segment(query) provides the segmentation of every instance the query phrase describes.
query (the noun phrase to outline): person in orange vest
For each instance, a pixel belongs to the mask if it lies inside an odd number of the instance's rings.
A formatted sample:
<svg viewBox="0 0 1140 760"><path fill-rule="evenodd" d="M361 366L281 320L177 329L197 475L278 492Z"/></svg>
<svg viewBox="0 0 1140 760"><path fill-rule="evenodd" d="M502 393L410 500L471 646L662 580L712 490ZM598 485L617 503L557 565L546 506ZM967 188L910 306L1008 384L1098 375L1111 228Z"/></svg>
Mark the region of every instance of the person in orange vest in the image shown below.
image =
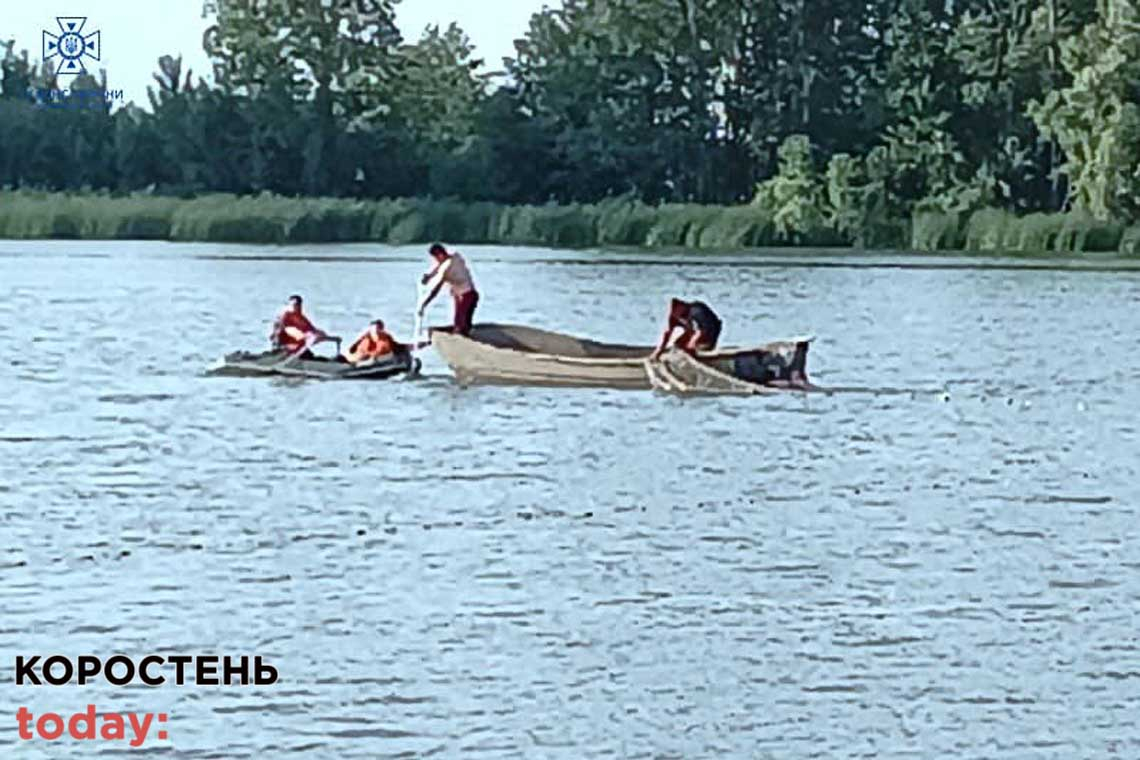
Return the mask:
<svg viewBox="0 0 1140 760"><path fill-rule="evenodd" d="M347 363L356 364L376 360L386 355L400 351L406 351L408 347L396 341L392 335L386 331L384 321L377 319L369 324L369 328L355 340L343 355Z"/></svg>
<svg viewBox="0 0 1140 760"><path fill-rule="evenodd" d="M302 359L310 359L315 358L308 348L314 343L331 337L325 332L315 327L303 312L303 298L299 295L291 295L286 308L276 319L270 338L274 349L281 350Z"/></svg>
<svg viewBox="0 0 1140 760"><path fill-rule="evenodd" d="M475 287L471 273L463 256L457 252L449 252L441 243L434 243L429 250L429 254L437 264L422 277L421 284L425 285L435 277L437 282L427 296L421 303L419 310L421 316L445 283L449 286L454 302L453 332L465 336L469 334L473 323L473 316L479 301L479 294Z"/></svg>

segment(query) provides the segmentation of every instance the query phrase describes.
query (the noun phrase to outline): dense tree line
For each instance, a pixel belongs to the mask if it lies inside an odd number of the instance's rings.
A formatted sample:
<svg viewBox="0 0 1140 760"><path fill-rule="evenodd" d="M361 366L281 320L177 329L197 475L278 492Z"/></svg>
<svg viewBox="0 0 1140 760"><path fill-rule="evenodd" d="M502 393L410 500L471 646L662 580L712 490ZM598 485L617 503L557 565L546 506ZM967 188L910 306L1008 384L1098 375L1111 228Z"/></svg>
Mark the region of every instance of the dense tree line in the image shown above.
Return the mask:
<svg viewBox="0 0 1140 760"><path fill-rule="evenodd" d="M215 21L203 42L215 69L210 86L182 70L180 59L161 58L148 108L53 108L28 93L57 86L51 71L6 45L0 93L0 186L68 190L84 188L188 194L212 191L375 198L417 196L506 203L593 201L620 195L651 202L761 203L789 236L823 222L840 233L921 212L958 213L988 207L1020 212L1078 209L1103 220L1140 217L1140 0L570 0L534 16L502 78L488 79L462 30L430 28L415 42L404 41L394 23L394 0L332 0L328 2L217 0L206 4ZM105 84L88 77L72 82L71 91L98 90Z"/></svg>

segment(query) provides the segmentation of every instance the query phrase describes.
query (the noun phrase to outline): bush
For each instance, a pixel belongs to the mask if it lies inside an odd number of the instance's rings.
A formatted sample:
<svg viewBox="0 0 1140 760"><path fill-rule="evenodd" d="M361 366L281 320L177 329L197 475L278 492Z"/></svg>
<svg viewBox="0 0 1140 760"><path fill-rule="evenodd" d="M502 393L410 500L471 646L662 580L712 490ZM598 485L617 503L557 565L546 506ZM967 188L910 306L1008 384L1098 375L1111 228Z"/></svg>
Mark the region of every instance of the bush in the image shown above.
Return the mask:
<svg viewBox="0 0 1140 760"><path fill-rule="evenodd" d="M596 204L505 206L489 202L467 203L451 200L409 199L370 201L336 198L292 198L265 193L255 196L211 194L187 199L139 194L115 197L106 193L56 194L22 190L0 192L0 238L147 239L260 243L381 242L410 245L441 240L458 244L490 243L571 247L618 245L728 250L779 245L790 241L772 209L760 203L728 207L678 203L650 206L630 198L612 198ZM925 212L910 221L891 217L881 204L866 199L861 223L845 232L819 214L798 215L792 238L796 244L825 246L854 243L862 248L938 250L965 248L982 251L1118 251L1131 255L1140 254L1140 224L1126 229L1120 224L1099 221L1085 214L1033 214L1020 218L1004 210L982 209L964 219L958 214ZM831 200L846 198L838 190Z"/></svg>
<svg viewBox="0 0 1140 760"><path fill-rule="evenodd" d="M534 206L511 206L503 209L501 213L497 215L496 222L491 232L491 236L496 240L505 244L520 244L541 245L543 240L538 222L538 212Z"/></svg>
<svg viewBox="0 0 1140 760"><path fill-rule="evenodd" d="M1123 233L1122 225L1110 222L1102 222L1089 215L1075 212L1065 215L1064 223L1058 236L1057 250L1076 252L1086 251L1091 252L1116 252L1119 248Z"/></svg>
<svg viewBox="0 0 1140 760"><path fill-rule="evenodd" d="M1123 233L1119 251L1122 255L1133 256L1140 255L1140 223L1130 227Z"/></svg>
<svg viewBox="0 0 1140 760"><path fill-rule="evenodd" d="M910 221L903 219L893 219L876 216L869 216L854 243L856 247L866 250L904 250L912 236Z"/></svg>
<svg viewBox="0 0 1140 760"><path fill-rule="evenodd" d="M911 247L920 251L960 250L963 246L959 215L951 213L925 212L916 214L913 221L911 231Z"/></svg>
<svg viewBox="0 0 1140 760"><path fill-rule="evenodd" d="M972 215L967 226L967 247L972 250L991 251L1014 251L1034 253L1057 252L1114 252L1120 249L1125 229L1118 223L1100 221L1085 213L1050 214L1038 213L1019 218L1008 212L985 208Z"/></svg>
<svg viewBox="0 0 1140 760"><path fill-rule="evenodd" d="M643 203L626 198L604 200L593 208L597 216L596 225L597 245L645 245L655 217L655 210Z"/></svg>
<svg viewBox="0 0 1140 760"><path fill-rule="evenodd" d="M1010 230L1017 222L1017 218L1012 214L1006 211L997 209L983 209L972 214L967 223L965 233L965 248L974 251L1000 251L1006 248L1005 241Z"/></svg>
<svg viewBox="0 0 1140 760"><path fill-rule="evenodd" d="M1060 214L1035 213L1020 219L1015 227L1006 238L1007 247L1023 252L1042 253L1057 250L1058 239L1065 221L1064 215Z"/></svg>
<svg viewBox="0 0 1140 760"><path fill-rule="evenodd" d="M535 226L542 243L549 246L570 247L587 247L596 244L597 237L596 228L596 214L595 207L576 204L561 206L551 204L543 207L538 207L534 221Z"/></svg>
<svg viewBox="0 0 1140 760"><path fill-rule="evenodd" d="M356 202L324 199L307 204L290 228L289 235L289 242L346 242L367 240L371 229L371 216L364 204Z"/></svg>
<svg viewBox="0 0 1140 760"><path fill-rule="evenodd" d="M684 245L689 235L690 229L698 219L700 215L696 206L675 203L659 205L653 209L653 219L646 233L644 244L650 247L679 247Z"/></svg>
<svg viewBox="0 0 1140 760"><path fill-rule="evenodd" d="M705 248L733 249L765 246L774 244L776 235L773 220L764 210L754 206L722 208L703 225L698 238L698 247Z"/></svg>
<svg viewBox="0 0 1140 760"><path fill-rule="evenodd" d="M819 177L812 162L810 139L804 135L790 135L778 148L779 174L758 185L753 203L772 216L777 234L781 241L793 244L811 244L821 237L820 232L825 227L823 193Z"/></svg>

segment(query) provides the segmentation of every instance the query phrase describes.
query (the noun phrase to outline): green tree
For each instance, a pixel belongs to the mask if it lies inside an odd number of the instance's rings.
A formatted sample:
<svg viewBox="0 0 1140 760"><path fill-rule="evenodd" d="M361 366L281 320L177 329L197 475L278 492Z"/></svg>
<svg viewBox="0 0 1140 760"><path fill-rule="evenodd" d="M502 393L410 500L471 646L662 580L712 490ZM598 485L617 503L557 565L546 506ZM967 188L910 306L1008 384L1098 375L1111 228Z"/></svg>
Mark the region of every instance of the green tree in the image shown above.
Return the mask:
<svg viewBox="0 0 1140 760"><path fill-rule="evenodd" d="M257 97L265 92L311 102L315 116L304 151L303 184L309 193L329 192L335 184L330 176L337 158L335 141L338 121L362 122L386 113L391 106L387 88L396 77L399 33L394 20L394 0L209 0L204 9L216 19L204 36L204 47L214 63L215 78L227 92Z"/></svg>
<svg viewBox="0 0 1140 760"><path fill-rule="evenodd" d="M1013 210L1056 208L1060 203L1053 175L1057 151L1054 143L1043 139L1028 111L1029 102L1043 98L1045 93L1066 83L1067 77L1059 68L1060 41L1072 35L1092 19L1091 4L1084 0L974 0L958 20L948 48L962 69L962 104L955 112L955 133L970 165L978 168L980 174L991 175L1001 203Z"/></svg>
<svg viewBox="0 0 1140 760"><path fill-rule="evenodd" d="M702 65L693 61L693 46L700 47L700 34L695 32L685 3L656 0L567 0L561 8L534 15L527 36L517 44L517 56L507 65L524 110L550 134L560 169L555 186L563 199L599 198L607 194L631 193L650 200L704 198L708 192L709 164L715 156L707 149L718 125L709 100L709 89L698 74Z"/></svg>
<svg viewBox="0 0 1140 760"><path fill-rule="evenodd" d="M920 204L927 209L959 210L958 189L964 179L966 160L952 131L952 121L958 101L959 71L949 53L948 45L954 21L944 6L919 0L903 0L891 21L886 40L889 51L882 82L889 118L881 138L889 160L891 193L909 210Z"/></svg>
<svg viewBox="0 0 1140 760"><path fill-rule="evenodd" d="M483 61L473 57L474 48L466 34L453 23L442 33L437 25L428 27L418 42L402 46L400 50L397 85L393 97L393 123L411 131L428 144L447 150L455 149L468 141L474 133L476 116L487 93L487 76L477 73Z"/></svg>
<svg viewBox="0 0 1140 760"><path fill-rule="evenodd" d="M802 242L806 236L816 233L823 225L823 189L812 159L810 141L806 135L792 135L786 139L779 149L779 171L777 175L759 185L753 203L771 213L777 233L785 240L792 243Z"/></svg>
<svg viewBox="0 0 1140 760"><path fill-rule="evenodd" d="M481 108L487 98L488 76L478 73L483 61L474 58L474 49L467 35L453 23L442 33L438 26L428 26L418 42L401 46L390 117L386 120L391 128L416 136L412 148L429 170L421 192L444 196L477 193L481 181L477 176L486 157L479 132Z"/></svg>
<svg viewBox="0 0 1140 760"><path fill-rule="evenodd" d="M877 81L882 68L887 12L884 0L720 0L714 4L725 31L716 42L727 75L724 87L725 108L730 133L747 145L760 164L759 169L766 177L776 170L776 147L791 134L805 134L824 155L840 152L863 153L876 141L886 115Z"/></svg>
<svg viewBox="0 0 1140 760"><path fill-rule="evenodd" d="M1135 0L1096 0L1096 19L1061 45L1060 65L1071 79L1071 84L1048 94L1031 105L1030 112L1043 133L1056 139L1066 157L1060 169L1069 180L1069 202L1072 207L1086 211L1101 219L1123 216L1133 218L1140 212L1140 8Z"/></svg>

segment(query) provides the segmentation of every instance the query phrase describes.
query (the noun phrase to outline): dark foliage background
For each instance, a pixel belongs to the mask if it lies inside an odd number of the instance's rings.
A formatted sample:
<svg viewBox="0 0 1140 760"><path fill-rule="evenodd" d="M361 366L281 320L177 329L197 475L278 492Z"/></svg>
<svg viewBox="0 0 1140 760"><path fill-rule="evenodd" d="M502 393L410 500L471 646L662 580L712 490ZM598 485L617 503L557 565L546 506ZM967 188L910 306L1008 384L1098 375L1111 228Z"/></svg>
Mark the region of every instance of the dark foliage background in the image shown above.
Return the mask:
<svg viewBox="0 0 1140 760"><path fill-rule="evenodd" d="M414 43L403 40L395 25L393 0L334 0L328 3L216 0L205 7L215 22L203 41L214 65L214 85L183 71L180 59L161 58L147 107L53 106L35 100L36 90L57 87L53 74L6 43L0 85L0 183L4 188L191 196L220 193L368 199L417 198L505 204L592 203L615 198L652 204L750 204L761 209L775 240L874 243L905 220L910 237L962 243L982 209L995 220L1061 210L1102 225L1126 225L1140 216L1140 12L1137 0L573 0L535 15L501 78L483 76L469 40L459 28L430 28ZM73 100L105 84L86 76L70 84Z"/></svg>

